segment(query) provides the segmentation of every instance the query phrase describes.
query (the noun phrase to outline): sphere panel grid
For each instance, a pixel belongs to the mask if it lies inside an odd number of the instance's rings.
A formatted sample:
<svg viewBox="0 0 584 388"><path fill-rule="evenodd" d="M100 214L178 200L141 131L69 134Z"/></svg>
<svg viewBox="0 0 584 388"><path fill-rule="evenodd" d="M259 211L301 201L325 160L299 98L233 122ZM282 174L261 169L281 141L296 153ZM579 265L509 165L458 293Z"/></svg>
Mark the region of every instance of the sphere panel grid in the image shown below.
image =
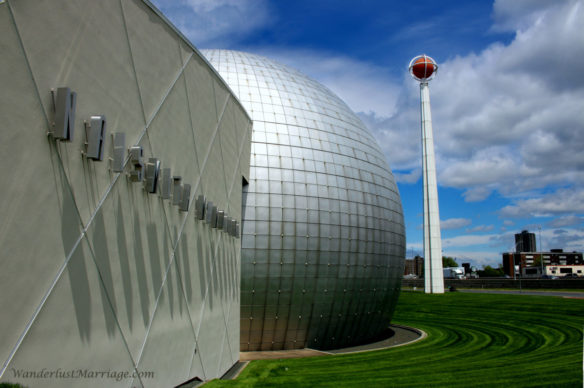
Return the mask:
<svg viewBox="0 0 584 388"><path fill-rule="evenodd" d="M369 340L388 326L398 297L405 253L405 232L401 202L395 180L375 139L345 103L322 85L293 69L256 55L222 50L207 50L203 53L228 83L253 119L250 179L244 194L242 226L241 325L241 350L273 350L311 347L324 349L343 347Z"/></svg>

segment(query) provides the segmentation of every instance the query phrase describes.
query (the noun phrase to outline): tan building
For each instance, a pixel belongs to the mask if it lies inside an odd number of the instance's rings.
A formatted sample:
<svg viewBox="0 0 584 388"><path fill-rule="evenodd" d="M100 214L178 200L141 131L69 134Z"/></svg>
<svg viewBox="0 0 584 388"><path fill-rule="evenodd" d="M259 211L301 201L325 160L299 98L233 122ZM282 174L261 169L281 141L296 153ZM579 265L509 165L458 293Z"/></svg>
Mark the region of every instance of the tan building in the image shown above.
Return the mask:
<svg viewBox="0 0 584 388"><path fill-rule="evenodd" d="M561 249L553 249L549 252L513 252L503 253L502 257L504 273L512 277L516 276L516 267L518 265L524 275L537 275L541 276L541 261L543 260L544 273L552 275L547 269L547 267L554 266L577 265L584 265L583 255L582 252L565 252ZM553 275L558 276L563 276L559 273ZM530 268L534 270L527 270Z"/></svg>

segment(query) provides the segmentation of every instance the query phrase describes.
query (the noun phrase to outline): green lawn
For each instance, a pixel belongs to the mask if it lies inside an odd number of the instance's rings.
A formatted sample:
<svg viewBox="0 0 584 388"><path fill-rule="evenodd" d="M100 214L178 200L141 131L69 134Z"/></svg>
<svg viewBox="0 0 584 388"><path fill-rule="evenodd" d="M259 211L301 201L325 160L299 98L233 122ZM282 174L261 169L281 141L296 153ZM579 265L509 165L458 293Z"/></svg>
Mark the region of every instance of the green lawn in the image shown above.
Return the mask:
<svg viewBox="0 0 584 388"><path fill-rule="evenodd" d="M420 328L428 333L428 338L411 345L385 350L347 355L327 356L298 359L252 361L235 381L211 381L204 387L227 386L282 386L305 387L320 386L379 387L458 387L500 386L505 387L583 386L583 354L584 300L537 296L452 293L437 295L408 292L402 292L393 322Z"/></svg>

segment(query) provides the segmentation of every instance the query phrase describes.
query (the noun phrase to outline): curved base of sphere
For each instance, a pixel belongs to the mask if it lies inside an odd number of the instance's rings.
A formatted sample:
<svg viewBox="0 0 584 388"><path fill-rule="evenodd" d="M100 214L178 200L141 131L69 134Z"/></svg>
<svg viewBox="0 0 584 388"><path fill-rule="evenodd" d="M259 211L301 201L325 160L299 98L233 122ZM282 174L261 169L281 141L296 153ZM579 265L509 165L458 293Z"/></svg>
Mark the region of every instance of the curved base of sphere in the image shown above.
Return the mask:
<svg viewBox="0 0 584 388"><path fill-rule="evenodd" d="M241 293L241 351L306 348L329 349L358 345L373 340L388 327L399 295L405 255L405 232L401 202L395 180L375 139L345 103L325 87L297 71L260 56L232 51L211 50L202 52L228 83L253 119L250 181L243 193Z"/></svg>

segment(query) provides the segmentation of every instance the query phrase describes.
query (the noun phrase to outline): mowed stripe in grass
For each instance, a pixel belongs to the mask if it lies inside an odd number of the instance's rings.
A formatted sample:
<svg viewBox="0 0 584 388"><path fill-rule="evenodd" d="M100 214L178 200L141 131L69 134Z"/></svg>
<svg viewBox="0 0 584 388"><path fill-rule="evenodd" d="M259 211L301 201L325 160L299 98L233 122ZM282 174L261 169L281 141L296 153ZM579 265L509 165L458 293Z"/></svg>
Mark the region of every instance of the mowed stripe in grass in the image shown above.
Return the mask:
<svg viewBox="0 0 584 388"><path fill-rule="evenodd" d="M263 360L251 362L235 381L212 381L205 387L226 386L307 386L390 387L477 387L486 386L519 387L569 386L582 387L582 360L584 316L584 300L534 296L482 294L448 293L442 295L402 292L393 322L419 328L429 333L426 339L410 345L384 350L355 354L279 360Z"/></svg>

